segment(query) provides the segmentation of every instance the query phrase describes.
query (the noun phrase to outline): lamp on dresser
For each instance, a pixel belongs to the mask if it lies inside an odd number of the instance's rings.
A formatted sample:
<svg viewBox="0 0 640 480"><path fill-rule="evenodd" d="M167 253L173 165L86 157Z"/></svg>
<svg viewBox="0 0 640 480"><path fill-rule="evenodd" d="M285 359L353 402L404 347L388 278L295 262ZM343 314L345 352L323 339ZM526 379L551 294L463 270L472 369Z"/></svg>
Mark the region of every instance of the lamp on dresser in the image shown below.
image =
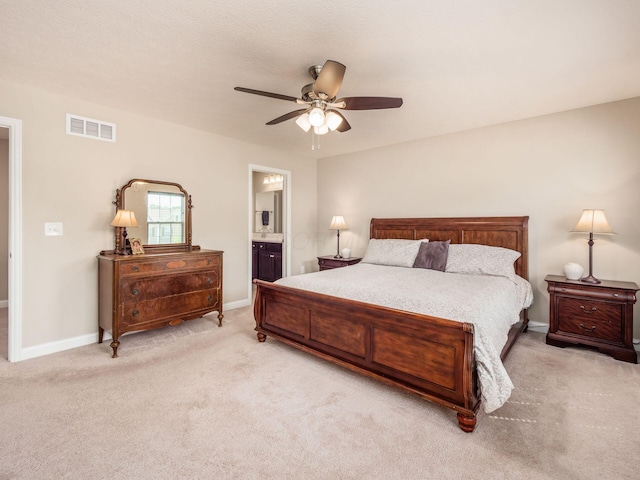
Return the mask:
<svg viewBox="0 0 640 480"><path fill-rule="evenodd" d="M331 223L329 227L330 230L337 230L337 253L333 258L342 258L342 255L340 253L340 244L339 240L340 236L340 230L344 230L348 228L343 216L333 216Z"/></svg>
<svg viewBox="0 0 640 480"><path fill-rule="evenodd" d="M116 214L111 224L111 226L119 227L123 228L122 236L123 238L123 244L121 249L117 253L121 255L128 255L129 253L127 247L127 232L126 227L137 227L138 225L133 211L120 209L116 213Z"/></svg>
<svg viewBox="0 0 640 480"><path fill-rule="evenodd" d="M593 234L602 234L615 235L616 233L612 230L607 221L603 210L595 209L585 209L577 224L572 231L575 233L589 233L589 239L588 243L589 247L589 274L581 279L582 282L594 284L599 284L602 282L593 276L592 267L592 248L594 243Z"/></svg>

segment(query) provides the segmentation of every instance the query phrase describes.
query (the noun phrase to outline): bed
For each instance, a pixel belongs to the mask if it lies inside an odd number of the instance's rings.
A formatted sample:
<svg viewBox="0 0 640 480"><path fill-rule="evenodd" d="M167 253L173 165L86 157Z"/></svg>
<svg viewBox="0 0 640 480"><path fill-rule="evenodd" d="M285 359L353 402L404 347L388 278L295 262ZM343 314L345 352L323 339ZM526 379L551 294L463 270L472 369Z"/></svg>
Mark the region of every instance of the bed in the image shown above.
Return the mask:
<svg viewBox="0 0 640 480"><path fill-rule="evenodd" d="M426 314L287 285L256 280L254 311L258 340L263 343L268 336L351 370L421 396L426 399L456 411L459 427L466 432L472 432L476 426L482 395L478 372L481 365L484 373L485 359L478 357L482 338L478 323ZM515 274L522 279L528 279L528 217L417 218L371 219L369 238L379 240L391 239L414 240L428 239L431 243L449 241L453 244L482 245L512 250L520 254L513 265ZM516 318L505 332L505 340L497 355L503 360L521 333L527 330L526 308L516 310ZM335 273L343 276L355 274L357 265ZM378 278L380 298L384 296L385 282ZM330 270L311 274L326 279ZM454 300L454 307L464 306L466 299ZM370 272L373 265L362 266Z"/></svg>

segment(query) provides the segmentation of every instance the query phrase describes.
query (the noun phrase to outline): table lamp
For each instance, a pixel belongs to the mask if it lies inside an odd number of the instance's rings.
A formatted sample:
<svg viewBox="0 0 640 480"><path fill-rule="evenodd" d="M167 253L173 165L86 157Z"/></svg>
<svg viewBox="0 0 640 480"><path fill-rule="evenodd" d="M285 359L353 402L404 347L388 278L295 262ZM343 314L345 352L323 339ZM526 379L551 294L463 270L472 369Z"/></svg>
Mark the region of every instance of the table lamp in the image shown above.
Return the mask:
<svg viewBox="0 0 640 480"><path fill-rule="evenodd" d="M116 213L115 217L111 223L112 226L123 228L122 236L123 238L123 242L122 249L115 253L122 255L128 255L129 253L127 249L127 232L126 227L137 227L138 225L133 211L120 209Z"/></svg>
<svg viewBox="0 0 640 480"><path fill-rule="evenodd" d="M340 245L339 240L340 234L340 230L344 230L348 228L343 216L333 216L331 223L329 227L330 230L337 230L337 253L333 258L342 258L342 255L340 253Z"/></svg>
<svg viewBox="0 0 640 480"><path fill-rule="evenodd" d="M582 282L597 284L601 283L601 281L593 276L592 269L592 248L594 243L593 234L602 234L615 235L616 233L612 230L607 221L603 210L595 209L585 209L577 224L571 232L580 233L589 233L589 239L588 243L589 247L589 275L581 279Z"/></svg>

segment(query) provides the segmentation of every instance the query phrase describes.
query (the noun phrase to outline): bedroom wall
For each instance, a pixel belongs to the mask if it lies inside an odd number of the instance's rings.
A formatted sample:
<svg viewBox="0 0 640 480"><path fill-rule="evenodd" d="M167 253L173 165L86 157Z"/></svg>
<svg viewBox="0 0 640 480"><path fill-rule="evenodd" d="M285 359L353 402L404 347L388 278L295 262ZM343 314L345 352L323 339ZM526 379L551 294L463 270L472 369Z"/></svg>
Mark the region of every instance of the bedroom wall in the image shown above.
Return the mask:
<svg viewBox="0 0 640 480"><path fill-rule="evenodd" d="M372 217L413 217L529 215L530 280L534 287L535 303L530 312L530 320L548 324L548 295L544 279L547 274L561 274L564 263L572 261L588 267L587 235L570 233L584 208L603 208L616 236L596 236L594 248L594 276L604 279L640 282L640 144L640 97L629 100L606 104L347 155L320 160L318 166L318 256L335 252L335 233L327 229L333 214L343 214L350 229L341 233L341 247L350 247L354 256L362 256L368 242L369 222ZM634 338L640 338L640 305L636 305L634 316Z"/></svg>
<svg viewBox="0 0 640 480"><path fill-rule="evenodd" d="M292 245L292 271L299 271L302 263L315 255L316 197L316 162L201 131L18 85L0 82L0 115L23 120L23 273L24 285L23 348L97 334L97 255L100 250L114 248L113 229L109 224L113 217L115 190L132 178L146 178L179 182L193 197L193 242L204 248L224 250L224 304L249 302L248 251L249 245L248 216L249 163L292 171L293 237L306 236L314 240ZM113 143L65 135L65 117L68 112L117 124L117 142ZM44 222L63 222L63 237L44 237Z"/></svg>

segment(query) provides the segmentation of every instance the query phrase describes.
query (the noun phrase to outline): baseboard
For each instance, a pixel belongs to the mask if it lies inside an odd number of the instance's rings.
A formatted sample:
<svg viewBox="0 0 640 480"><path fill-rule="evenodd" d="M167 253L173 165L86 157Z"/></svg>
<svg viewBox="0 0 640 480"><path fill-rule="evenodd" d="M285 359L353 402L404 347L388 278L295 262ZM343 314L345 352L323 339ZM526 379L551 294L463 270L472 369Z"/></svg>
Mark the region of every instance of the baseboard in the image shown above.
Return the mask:
<svg viewBox="0 0 640 480"><path fill-rule="evenodd" d="M21 349L19 356L19 361L30 359L51 354L56 353L75 348L97 343L98 339L98 332L88 334L76 337L42 344ZM247 299L238 301L232 302L223 305L223 312L249 306L251 305L251 301ZM111 339L110 335L105 331L104 339Z"/></svg>
<svg viewBox="0 0 640 480"><path fill-rule="evenodd" d="M528 321L528 330L530 331L542 333L547 333L549 328L549 325L545 323L532 321Z"/></svg>

